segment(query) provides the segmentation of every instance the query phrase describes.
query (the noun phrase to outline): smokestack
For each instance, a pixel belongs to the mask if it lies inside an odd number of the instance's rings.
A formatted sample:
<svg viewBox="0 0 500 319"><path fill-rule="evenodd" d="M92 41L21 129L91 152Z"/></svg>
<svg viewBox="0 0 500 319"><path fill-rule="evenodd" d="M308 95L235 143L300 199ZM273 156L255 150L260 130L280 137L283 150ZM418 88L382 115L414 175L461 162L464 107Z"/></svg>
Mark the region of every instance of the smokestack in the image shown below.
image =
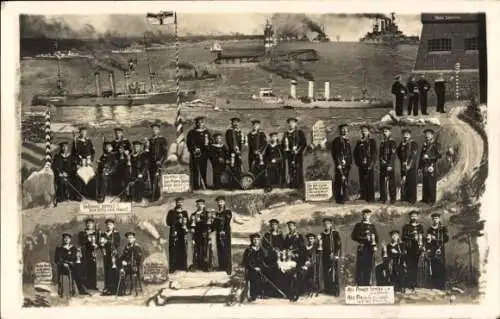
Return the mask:
<svg viewBox="0 0 500 319"><path fill-rule="evenodd" d="M101 90L101 86L100 73L99 72L95 72L95 78L96 94L97 96L101 96L102 88Z"/></svg>
<svg viewBox="0 0 500 319"><path fill-rule="evenodd" d="M297 82L295 80L291 80L290 83L290 95L292 99L296 99L297 97L296 92L296 88Z"/></svg>
<svg viewBox="0 0 500 319"><path fill-rule="evenodd" d="M110 86L112 91L113 96L115 96L116 92L116 88L114 74L113 72L110 72L109 75Z"/></svg>
<svg viewBox="0 0 500 319"><path fill-rule="evenodd" d="M123 74L125 75L125 94L129 94L129 74L127 73Z"/></svg>
<svg viewBox="0 0 500 319"><path fill-rule="evenodd" d="M314 99L314 81L309 81L308 90L308 96L310 99Z"/></svg>
<svg viewBox="0 0 500 319"><path fill-rule="evenodd" d="M330 82L328 81L327 80L324 84L324 96L325 100L329 100L330 98Z"/></svg>

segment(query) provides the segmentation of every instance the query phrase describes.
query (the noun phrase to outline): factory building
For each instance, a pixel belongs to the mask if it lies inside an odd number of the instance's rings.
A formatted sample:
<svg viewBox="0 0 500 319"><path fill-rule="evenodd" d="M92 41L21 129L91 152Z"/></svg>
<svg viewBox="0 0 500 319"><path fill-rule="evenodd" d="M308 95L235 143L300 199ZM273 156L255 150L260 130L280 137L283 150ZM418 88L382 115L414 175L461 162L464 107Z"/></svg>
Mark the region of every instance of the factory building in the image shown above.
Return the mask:
<svg viewBox="0 0 500 319"><path fill-rule="evenodd" d="M446 13L427 13L421 15L422 28L421 39L413 72L426 75L428 79L433 81L442 72L446 79L454 79L448 82L447 93L449 99L467 99L474 95L479 98L482 103L486 103L487 87L486 33L485 13L470 14Z"/></svg>

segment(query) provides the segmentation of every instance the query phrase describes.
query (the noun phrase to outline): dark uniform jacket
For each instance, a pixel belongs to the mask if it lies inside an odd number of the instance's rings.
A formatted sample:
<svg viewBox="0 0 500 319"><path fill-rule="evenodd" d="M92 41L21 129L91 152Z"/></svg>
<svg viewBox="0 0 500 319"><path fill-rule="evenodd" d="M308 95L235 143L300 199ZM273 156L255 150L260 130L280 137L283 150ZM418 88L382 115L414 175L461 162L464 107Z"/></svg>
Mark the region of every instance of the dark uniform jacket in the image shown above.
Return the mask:
<svg viewBox="0 0 500 319"><path fill-rule="evenodd" d="M131 144L129 140L126 138L124 137L120 139L115 139L110 143L113 145L113 149L116 153L118 151L121 146L124 150L125 151L131 151Z"/></svg>
<svg viewBox="0 0 500 319"><path fill-rule="evenodd" d="M419 93L419 89L418 85L416 81L411 81L407 83L407 91L409 95L418 95Z"/></svg>
<svg viewBox="0 0 500 319"><path fill-rule="evenodd" d="M286 141L288 141L288 147L291 153L292 152L293 152L295 146L295 148L297 152L297 154L302 154L305 149L307 145L307 143L305 135L303 131L298 129L296 129L292 131L289 130L285 131L283 136L282 143L282 147L286 152Z"/></svg>
<svg viewBox="0 0 500 319"><path fill-rule="evenodd" d="M222 144L220 145L213 144L209 146L209 155L212 165L216 166L225 167L229 158L229 153L228 148L224 145Z"/></svg>
<svg viewBox="0 0 500 319"><path fill-rule="evenodd" d="M243 139L242 133L240 129L229 128L226 132L225 137L227 147L230 153L242 153Z"/></svg>
<svg viewBox="0 0 500 319"><path fill-rule="evenodd" d="M143 153L132 153L130 156L131 173L131 177L136 178L140 177L139 176L139 175L143 175L144 180L148 173L150 166L149 160L147 155Z"/></svg>
<svg viewBox="0 0 500 319"><path fill-rule="evenodd" d="M118 166L118 160L117 156L113 153L105 153L100 157L98 166L99 176L106 176L108 177L113 175L117 172Z"/></svg>
<svg viewBox="0 0 500 319"><path fill-rule="evenodd" d="M189 152L190 151L191 155L196 157L202 154L207 154L208 149L210 142L211 137L210 133L207 128L202 129L198 129L194 128L196 129L191 129L188 133L186 141ZM195 152L196 149L199 149L200 153Z"/></svg>
<svg viewBox="0 0 500 319"><path fill-rule="evenodd" d="M341 239L339 234L337 230L332 230L328 232L326 230L320 234L322 241L323 255L324 253L325 257L331 255L340 257L341 249Z"/></svg>
<svg viewBox="0 0 500 319"><path fill-rule="evenodd" d="M444 255L444 244L448 242L449 238L448 232L448 228L445 226L439 225L438 227L434 227L432 226L428 228L427 233L428 234L430 234L436 238L431 240L433 241L431 242L435 242L437 246L441 249L442 255Z"/></svg>
<svg viewBox="0 0 500 319"><path fill-rule="evenodd" d="M252 132L248 134L248 138L249 152L248 157L249 155L249 165L251 166L255 160L258 164L260 160L260 159L258 154L254 153L257 152L263 155L265 155L261 153L263 153L267 145L267 139L265 133L261 131L257 131L259 132Z"/></svg>
<svg viewBox="0 0 500 319"><path fill-rule="evenodd" d="M424 239L423 234L424 236L424 229L422 225L418 223L414 224L414 225L410 223L404 225L402 231L402 238L403 242L405 245L406 249L412 252L416 252L418 250L418 246L419 238L419 236L423 243Z"/></svg>
<svg viewBox="0 0 500 319"><path fill-rule="evenodd" d="M76 168L74 160L74 158L71 153L65 154L59 153L55 155L53 165L54 171L56 178L58 178L62 177L61 174L66 173L66 177L69 177L76 172Z"/></svg>
<svg viewBox="0 0 500 319"><path fill-rule="evenodd" d="M422 95L427 93L430 89L430 85L428 81L424 79L418 79L416 83L420 94Z"/></svg>
<svg viewBox="0 0 500 319"><path fill-rule="evenodd" d="M275 234L270 231L269 231L264 234L262 242L262 247L268 251L271 250L276 250L281 251L284 247L284 238L283 234L280 230Z"/></svg>
<svg viewBox="0 0 500 319"><path fill-rule="evenodd" d="M89 159L92 161L94 160L95 150L91 140L88 138L82 139L84 138L78 138L73 141L72 149L75 156L78 161L78 163L80 163L82 159Z"/></svg>
<svg viewBox="0 0 500 319"><path fill-rule="evenodd" d="M157 166L158 161L160 166L163 165L164 162L167 156L168 150L168 145L167 140L165 137L161 136L154 136L149 139L149 151L151 164Z"/></svg>
<svg viewBox="0 0 500 319"><path fill-rule="evenodd" d="M57 247L55 253L55 257L54 262L57 264L58 274L63 274L68 275L71 269L76 261L77 249L75 246L71 245L67 246L62 245ZM69 268L64 267L64 263L68 264Z"/></svg>
<svg viewBox="0 0 500 319"><path fill-rule="evenodd" d="M283 245L283 248L292 252L292 255L298 255L305 245L305 242L303 236L297 232L296 232L292 234L290 233L286 234Z"/></svg>
<svg viewBox="0 0 500 319"><path fill-rule="evenodd" d="M349 140L345 138L339 136L334 139L332 143L332 156L337 170L337 166L341 165L342 160L344 159L346 168L351 168L353 160L351 146Z"/></svg>
<svg viewBox="0 0 500 319"><path fill-rule="evenodd" d="M422 169L426 169L432 165L434 165L434 173L436 170L435 163L441 158L440 149L440 144L434 141L430 142L425 141L422 147L422 149L420 154L419 163L419 168ZM428 159L424 159L424 154L428 154Z"/></svg>
<svg viewBox="0 0 500 319"><path fill-rule="evenodd" d="M360 139L357 143L354 149L354 159L355 163L359 168L368 169L373 169L375 162L377 149L376 148L376 141L372 138L365 139Z"/></svg>
<svg viewBox="0 0 500 319"><path fill-rule="evenodd" d="M265 256L264 250L260 247L255 247L251 246L247 248L246 248L243 254L242 263L246 270L252 270L257 267L262 269L266 267Z"/></svg>
<svg viewBox="0 0 500 319"><path fill-rule="evenodd" d="M101 232L100 237L104 238L108 241L105 245L106 253L113 251L111 250L116 250L120 247L121 241L121 237L119 232L115 229L114 228L111 232L105 231Z"/></svg>
<svg viewBox="0 0 500 319"><path fill-rule="evenodd" d="M128 243L124 248L123 252L120 258L120 263L123 268L123 260L128 264L124 268L134 273L138 272L142 264L143 258L143 251L142 247L138 244L134 242L133 244Z"/></svg>
<svg viewBox="0 0 500 319"><path fill-rule="evenodd" d="M398 98L403 98L407 91L405 86L401 83L398 81L396 82L394 82L391 89L392 94L393 94Z"/></svg>
<svg viewBox="0 0 500 319"><path fill-rule="evenodd" d="M360 222L359 222L355 224L355 225L351 235L352 240L353 240L359 243L359 244L371 246L371 245L376 244L378 245L379 240L378 235L376 229L374 225L370 223ZM371 236L373 233L375 238L374 242ZM370 237L366 236L370 234Z"/></svg>
<svg viewBox="0 0 500 319"><path fill-rule="evenodd" d="M395 141L390 137L389 139L383 140L381 141L379 154L380 158L380 167L384 169L388 167L390 167L394 170L395 167L396 153L397 146Z"/></svg>
<svg viewBox="0 0 500 319"><path fill-rule="evenodd" d="M417 168L417 164L418 144L411 140L405 143L401 142L397 149L397 153L398 157L401 162L401 170L404 174L407 170L404 164L406 163L410 166L408 170L412 170Z"/></svg>

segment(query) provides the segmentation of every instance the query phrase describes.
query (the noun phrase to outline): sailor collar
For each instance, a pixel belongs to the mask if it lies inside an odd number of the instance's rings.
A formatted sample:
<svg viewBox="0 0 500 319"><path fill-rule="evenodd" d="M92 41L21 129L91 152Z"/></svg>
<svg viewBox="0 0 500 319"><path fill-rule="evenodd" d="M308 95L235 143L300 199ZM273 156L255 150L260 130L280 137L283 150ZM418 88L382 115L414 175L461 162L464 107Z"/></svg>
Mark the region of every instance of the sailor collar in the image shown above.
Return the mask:
<svg viewBox="0 0 500 319"><path fill-rule="evenodd" d="M314 248L314 244L310 245L306 245L306 249L309 250L313 249Z"/></svg>
<svg viewBox="0 0 500 319"><path fill-rule="evenodd" d="M65 158L66 159L70 157L72 155L71 152L67 152L69 153L61 153L61 157Z"/></svg>
<svg viewBox="0 0 500 319"><path fill-rule="evenodd" d="M142 153L140 152L135 153L137 152L133 152L131 155L131 156L136 157L140 156Z"/></svg>
<svg viewBox="0 0 500 319"><path fill-rule="evenodd" d="M276 143L270 142L272 143L269 143L270 148L271 147L275 147L279 145L276 141Z"/></svg>
<svg viewBox="0 0 500 319"><path fill-rule="evenodd" d="M94 229L90 230L92 229L86 229L84 230L86 234L95 234L96 232L96 230Z"/></svg>
<svg viewBox="0 0 500 319"><path fill-rule="evenodd" d="M69 244L63 244L62 247L67 250L70 250L73 246L71 243Z"/></svg>
<svg viewBox="0 0 500 319"><path fill-rule="evenodd" d="M260 129L255 131L253 130L249 133L253 135L260 133Z"/></svg>
<svg viewBox="0 0 500 319"><path fill-rule="evenodd" d="M299 235L297 231L296 231L292 233L290 231L287 235L287 236L294 237L298 237L298 235Z"/></svg>
<svg viewBox="0 0 500 319"><path fill-rule="evenodd" d="M114 229L110 231L107 231L103 232L107 235L111 235L111 234L119 232L115 229Z"/></svg>
<svg viewBox="0 0 500 319"><path fill-rule="evenodd" d="M397 246L400 244L397 242L390 242L389 245L393 247Z"/></svg>
<svg viewBox="0 0 500 319"><path fill-rule="evenodd" d="M414 222L411 222L408 224L414 227L421 225L417 222L413 223Z"/></svg>
<svg viewBox="0 0 500 319"><path fill-rule="evenodd" d="M437 229L441 228L441 224L437 224L439 225L431 225L432 230L433 229Z"/></svg>
<svg viewBox="0 0 500 319"><path fill-rule="evenodd" d="M295 129L289 129L288 128L287 133L293 133L297 131L297 128L293 128Z"/></svg>
<svg viewBox="0 0 500 319"><path fill-rule="evenodd" d="M360 221L364 224L372 225L371 224L371 223L368 219L368 221Z"/></svg>
<svg viewBox="0 0 500 319"><path fill-rule="evenodd" d="M115 140L113 141L118 142L127 141L127 138L123 137L121 138L115 138Z"/></svg>
<svg viewBox="0 0 500 319"><path fill-rule="evenodd" d="M223 144L212 144L214 147L221 148L225 145Z"/></svg>
<svg viewBox="0 0 500 319"><path fill-rule="evenodd" d="M195 131L200 132L204 132L208 129L204 128L196 128Z"/></svg>
<svg viewBox="0 0 500 319"><path fill-rule="evenodd" d="M330 230L324 230L324 232L323 233L327 235L328 235L332 234L334 230L332 229L328 229Z"/></svg>
<svg viewBox="0 0 500 319"><path fill-rule="evenodd" d="M90 141L89 140L89 138L87 137L79 137L78 140L84 142Z"/></svg>
<svg viewBox="0 0 500 319"><path fill-rule="evenodd" d="M272 235L270 236L281 235L282 233L282 232L278 230L279 231L269 231L268 234Z"/></svg>
<svg viewBox="0 0 500 319"><path fill-rule="evenodd" d="M260 246L257 246L251 245L251 249L255 251L259 251L260 250Z"/></svg>

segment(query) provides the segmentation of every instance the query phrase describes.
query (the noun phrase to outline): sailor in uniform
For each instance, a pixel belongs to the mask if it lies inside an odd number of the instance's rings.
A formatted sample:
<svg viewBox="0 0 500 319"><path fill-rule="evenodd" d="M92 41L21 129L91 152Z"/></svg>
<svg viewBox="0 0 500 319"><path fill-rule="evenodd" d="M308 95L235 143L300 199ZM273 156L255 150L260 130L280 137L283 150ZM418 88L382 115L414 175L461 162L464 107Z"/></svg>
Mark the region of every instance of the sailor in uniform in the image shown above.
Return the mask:
<svg viewBox="0 0 500 319"><path fill-rule="evenodd" d="M209 146L209 158L212 166L213 178L213 189L221 189L225 187L224 182L222 178L229 160L229 152L227 147L223 143L223 138L221 134L218 133L213 135L214 143Z"/></svg>
<svg viewBox="0 0 500 319"><path fill-rule="evenodd" d="M85 286L89 289L93 290L97 290L97 251L99 244L99 234L95 226L95 219L90 218L85 221L85 229L79 232L78 239L78 243L82 250L83 257L84 281Z"/></svg>
<svg viewBox="0 0 500 319"><path fill-rule="evenodd" d="M75 265L77 261L77 249L71 242L72 236L68 233L62 233L63 244L56 248L54 261L57 266L57 273L58 293L60 297L70 298L72 296L76 294L75 289L75 283L79 290L79 294L88 294L82 285L77 271L75 271Z"/></svg>
<svg viewBox="0 0 500 319"><path fill-rule="evenodd" d="M143 152L143 147L141 141L133 141L133 150L129 157L130 185L129 183L131 199L135 202L141 202L145 201L146 197L146 191L148 187L149 176L150 170L150 164L148 155Z"/></svg>
<svg viewBox="0 0 500 319"><path fill-rule="evenodd" d="M285 171L284 170L284 154L281 146L278 140L278 132L273 132L269 134L271 140L267 147L264 160L267 165L267 177L266 181L268 190L271 190L273 187L280 188L284 185L283 179Z"/></svg>
<svg viewBox="0 0 500 319"><path fill-rule="evenodd" d="M405 254L406 256L405 246L401 243L399 231L395 230L390 231L391 240L384 249L387 255L389 269L388 274L391 284L393 285L396 292L401 292L404 290L406 282L406 261Z"/></svg>
<svg viewBox="0 0 500 319"><path fill-rule="evenodd" d="M168 252L169 258L168 257L169 265L169 272L172 273L178 270L187 270L187 251L185 245L184 238L181 238L182 232L183 222L188 220L188 212L183 208L184 199L180 197L175 199L175 207L167 212L166 223L169 230Z"/></svg>
<svg viewBox="0 0 500 319"><path fill-rule="evenodd" d="M431 87L429 83L425 78L426 77L422 74L421 73L419 80L417 80L417 84L419 93L419 99L420 103L421 111L423 115L428 115L427 110L427 95L430 88Z"/></svg>
<svg viewBox="0 0 500 319"><path fill-rule="evenodd" d="M254 185L258 188L264 187L265 182L266 178L265 173L265 166L264 157L267 147L268 142L265 133L260 130L260 120L252 120L252 131L248 134L247 138L249 150L248 153L248 161L250 170L255 177Z"/></svg>
<svg viewBox="0 0 500 319"><path fill-rule="evenodd" d="M284 248L284 237L282 232L279 228L279 221L276 219L269 220L270 229L264 234L263 239L262 245L265 250L269 260L270 261L276 262L280 251Z"/></svg>
<svg viewBox="0 0 500 319"><path fill-rule="evenodd" d="M119 277L118 260L118 249L121 243L121 237L119 232L115 228L115 221L112 219L106 219L105 223L106 227L105 231L104 231L99 234L101 249L103 256L104 282L104 289L101 295L109 296L117 293L117 286Z"/></svg>
<svg viewBox="0 0 500 319"><path fill-rule="evenodd" d="M418 156L418 145L411 137L411 130L404 128L402 132L403 137L401 142L397 148L397 155L400 161L401 175L401 200L413 204L417 201L417 178Z"/></svg>
<svg viewBox="0 0 500 319"><path fill-rule="evenodd" d="M168 153L168 143L166 138L160 135L160 126L157 122L151 125L152 131L152 137L148 141L149 162L151 189L151 201L157 201L161 196L161 191L160 187L161 183L161 177L162 169Z"/></svg>
<svg viewBox="0 0 500 319"><path fill-rule="evenodd" d="M317 253L317 248L316 235L312 233L308 233L306 236L306 243L304 247L303 251L300 252L299 257L297 263L297 278L296 283L292 292L293 296L293 301L297 301L299 297L305 294L310 295L317 293L315 285L318 275L316 272L316 266L319 261Z"/></svg>
<svg viewBox="0 0 500 319"><path fill-rule="evenodd" d="M423 183L423 195L422 202L432 204L436 203L437 179L437 167L438 161L441 157L440 148L440 144L434 139L434 131L431 129L424 130L425 140L420 154L419 163L419 169L421 170L423 178L422 185Z"/></svg>
<svg viewBox="0 0 500 319"><path fill-rule="evenodd" d="M337 230L334 229L333 224L333 219L330 217L323 218L324 230L320 235L320 240L322 255L322 274L323 286L326 293L335 296L339 296L340 292L340 262L342 246L341 238Z"/></svg>
<svg viewBox="0 0 500 319"><path fill-rule="evenodd" d="M75 179L76 167L73 156L71 153L68 142L60 142L60 151L54 157L53 165L56 193L56 203L65 201L70 200L75 200L77 196L76 196L74 187Z"/></svg>
<svg viewBox="0 0 500 319"><path fill-rule="evenodd" d="M245 269L245 279L249 284L249 293L250 297L249 301L253 301L260 297L264 297L266 295L265 288L266 283L264 280L264 273L267 269L267 265L265 259L265 253L261 246L261 236L257 233L250 235L251 245L244 250L242 263Z"/></svg>
<svg viewBox="0 0 500 319"><path fill-rule="evenodd" d="M297 128L297 119L292 117L287 119L288 126L288 130L284 132L282 143L288 169L288 174L289 187L295 189L302 189L304 186L304 178L303 165L304 155L307 145L306 137L303 131Z"/></svg>
<svg viewBox="0 0 500 319"><path fill-rule="evenodd" d="M448 230L446 226L442 225L440 218L441 218L439 213L434 213L431 215L432 221L432 225L428 228L427 233L430 238L430 246L436 248L431 250L430 263L431 275L430 277L432 288L437 289L444 290L446 283L446 271L445 248L445 244L449 241Z"/></svg>
<svg viewBox="0 0 500 319"><path fill-rule="evenodd" d="M237 188L239 182L241 178L242 168L242 160L243 140L244 136L239 126L240 124L240 118L234 116L231 120L231 127L226 131L225 138L227 147L229 152L230 160L230 164L229 166L232 174L231 178L232 178L230 185L233 188Z"/></svg>
<svg viewBox="0 0 500 319"><path fill-rule="evenodd" d="M208 248L203 246L204 242L203 237L206 226L207 212L205 204L205 200L199 198L196 202L196 211L191 214L190 219L190 228L193 235L194 244L193 259L192 264L195 269L199 270L204 268L204 258L205 254L204 249Z"/></svg>
<svg viewBox="0 0 500 319"><path fill-rule="evenodd" d="M95 150L91 140L88 136L88 131L86 127L80 127L78 137L75 136L73 140L72 151L74 155L76 162L77 168L90 166L94 160ZM91 194L91 189L90 185L86 184L81 180L80 180L77 186L80 194L85 198L89 198Z"/></svg>
<svg viewBox="0 0 500 319"><path fill-rule="evenodd" d="M434 90L437 98L437 102L436 111L442 113L446 113L444 109L445 102L446 96L446 82L447 82L444 78L444 74L440 73L434 82Z"/></svg>
<svg viewBox="0 0 500 319"><path fill-rule="evenodd" d="M413 109L413 114L414 116L418 116L419 106L419 88L414 76L411 76L408 80L407 86L408 100L408 115L411 115Z"/></svg>
<svg viewBox="0 0 500 319"><path fill-rule="evenodd" d="M348 124L342 124L338 127L340 136L335 138L332 143L332 155L335 167L334 186L334 190L336 202L343 204L348 198L349 175L353 160L351 147L348 136Z"/></svg>
<svg viewBox="0 0 500 319"><path fill-rule="evenodd" d="M218 196L215 200L217 204L216 217L216 237L217 241L218 263L221 271L225 271L229 276L232 272L232 268L231 229L232 210L226 207L226 199L222 196Z"/></svg>
<svg viewBox="0 0 500 319"><path fill-rule="evenodd" d="M375 226L370 222L371 210L365 208L362 212L362 221L355 224L355 225L351 234L351 239L359 244L357 250L355 280L357 286L368 286L374 283L374 279L375 253L376 253L379 240Z"/></svg>
<svg viewBox="0 0 500 319"><path fill-rule="evenodd" d="M131 146L132 146L130 142L127 138L123 136L123 129L119 127L118 127L114 129L115 139L111 142L115 151L119 150L120 147L122 147L126 153L130 153L131 151Z"/></svg>
<svg viewBox="0 0 500 319"><path fill-rule="evenodd" d="M303 250L305 243L303 236L297 231L296 222L294 221L287 221L288 232L284 239L283 245L284 249L288 251L289 254L292 258L292 260L297 261L298 256L299 252Z"/></svg>
<svg viewBox="0 0 500 319"><path fill-rule="evenodd" d="M113 180L113 187L114 195L118 195L121 201L130 201L130 189L129 184L131 172L130 170L131 166L130 160L130 151L125 150L125 146L122 144L115 144L118 145L118 149L114 149L117 159L117 170L115 176ZM113 145L113 142L110 143Z"/></svg>
<svg viewBox="0 0 500 319"><path fill-rule="evenodd" d="M139 291L142 292L142 286L140 277L143 258L143 249L136 241L136 234L133 232L128 232L124 234L128 241L124 248L119 261L120 267L120 277L117 286L117 295L131 295L133 289L138 296Z"/></svg>
<svg viewBox="0 0 500 319"><path fill-rule="evenodd" d="M207 182L206 178L209 155L208 151L211 140L211 136L209 131L205 126L205 117L197 117L195 120L195 127L188 132L186 142L190 155L190 172L192 189L195 190L205 189L207 186Z"/></svg>
<svg viewBox="0 0 500 319"><path fill-rule="evenodd" d="M380 178L379 182L380 188L380 201L384 203L388 200L390 200L390 203L395 203L396 199L395 165L396 157L396 152L397 146L395 140L391 136L391 127L387 126L382 127L383 133L383 139L380 144L379 156L380 162Z"/></svg>
<svg viewBox="0 0 500 319"><path fill-rule="evenodd" d="M406 94L407 91L405 86L401 83L401 77L402 76L398 75L394 78L394 82L391 89L392 94L395 96L395 108L396 116L403 116L403 110L404 98Z"/></svg>
<svg viewBox="0 0 500 319"><path fill-rule="evenodd" d="M402 229L402 239L406 250L406 254L407 280L407 287L413 289L417 287L417 283L418 265L420 255L423 248L424 240L424 229L422 225L418 221L418 211L414 210L409 213L409 223L404 225Z"/></svg>
<svg viewBox="0 0 500 319"><path fill-rule="evenodd" d="M105 148L106 152L101 155L98 162L98 186L97 192L98 196L98 201L102 203L107 196L113 195L113 184L118 167L118 161L117 157L113 151L113 145L109 142L105 142Z"/></svg>
<svg viewBox="0 0 500 319"><path fill-rule="evenodd" d="M366 125L361 125L361 139L359 140L354 148L353 154L355 163L358 166L359 172L360 199L364 200L368 202L372 202L375 200L374 177L374 168L376 160L376 152L377 152L375 139L371 138L370 133L370 128Z"/></svg>

